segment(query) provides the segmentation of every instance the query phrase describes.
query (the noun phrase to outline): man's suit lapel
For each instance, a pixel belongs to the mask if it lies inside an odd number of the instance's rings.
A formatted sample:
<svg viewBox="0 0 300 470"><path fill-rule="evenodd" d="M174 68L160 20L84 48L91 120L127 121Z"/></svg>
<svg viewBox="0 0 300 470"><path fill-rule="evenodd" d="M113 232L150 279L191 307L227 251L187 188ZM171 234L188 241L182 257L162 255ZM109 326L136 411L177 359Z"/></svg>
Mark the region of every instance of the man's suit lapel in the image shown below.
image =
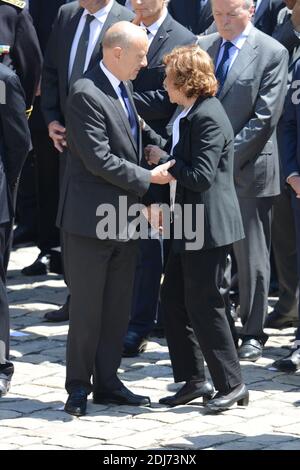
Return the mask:
<svg viewBox="0 0 300 470"><path fill-rule="evenodd" d="M128 118L120 102L118 97L109 81L99 66L99 70L97 67L97 72L96 81L99 87L106 95L112 103L123 122L135 152L138 153L137 144L133 136ZM131 101L131 94L128 88L125 84L128 95Z"/></svg>
<svg viewBox="0 0 300 470"><path fill-rule="evenodd" d="M169 31L172 30L171 23L171 18L169 13L167 17L158 30L150 46L147 57L149 66L151 66L151 62L166 41L169 37Z"/></svg>
<svg viewBox="0 0 300 470"><path fill-rule="evenodd" d="M101 32L99 37L94 48L90 61L88 68L88 70L89 70L95 66L97 61L101 60L102 56L100 53L102 49L102 42L105 32L115 23L121 20L119 19L120 15L120 11L117 3L114 3L111 9L101 30Z"/></svg>
<svg viewBox="0 0 300 470"><path fill-rule="evenodd" d="M70 57L72 45L77 28L83 12L83 8L76 8L72 16L70 21L65 25L65 41L60 45L63 49L61 56L65 58L69 58ZM61 65L62 69L62 75L64 79L66 90L68 89L68 78L69 60L63 60Z"/></svg>
<svg viewBox="0 0 300 470"><path fill-rule="evenodd" d="M220 93L219 98L221 100L224 98L230 89L234 84L241 74L255 59L257 55L256 47L254 40L255 30L253 29L250 33L246 41L243 46L229 71L223 87Z"/></svg>

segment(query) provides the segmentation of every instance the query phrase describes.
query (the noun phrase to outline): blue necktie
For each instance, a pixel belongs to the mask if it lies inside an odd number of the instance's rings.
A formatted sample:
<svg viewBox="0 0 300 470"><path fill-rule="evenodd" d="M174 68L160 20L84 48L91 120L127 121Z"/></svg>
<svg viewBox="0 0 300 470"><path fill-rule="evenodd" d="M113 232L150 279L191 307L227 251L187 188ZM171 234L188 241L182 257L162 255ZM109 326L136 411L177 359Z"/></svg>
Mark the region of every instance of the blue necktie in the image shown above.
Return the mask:
<svg viewBox="0 0 300 470"><path fill-rule="evenodd" d="M138 128L137 124L136 117L129 99L126 88L123 82L120 82L119 86L121 93L122 98L128 113L128 118L133 136L136 142L138 142Z"/></svg>
<svg viewBox="0 0 300 470"><path fill-rule="evenodd" d="M229 41L226 41L224 44L223 56L217 68L215 75L219 83L219 87L218 91L217 96L219 95L225 82L228 72L230 64L230 53L229 55L230 49L235 46Z"/></svg>

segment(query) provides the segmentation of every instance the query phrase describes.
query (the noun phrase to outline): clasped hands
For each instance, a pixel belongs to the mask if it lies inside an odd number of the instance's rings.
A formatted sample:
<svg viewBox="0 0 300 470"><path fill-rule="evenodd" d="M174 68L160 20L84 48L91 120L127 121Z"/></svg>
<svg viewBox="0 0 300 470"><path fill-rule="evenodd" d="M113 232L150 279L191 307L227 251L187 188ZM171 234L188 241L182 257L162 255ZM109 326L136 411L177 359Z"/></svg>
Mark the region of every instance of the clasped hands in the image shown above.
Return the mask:
<svg viewBox="0 0 300 470"><path fill-rule="evenodd" d="M165 163L159 165L159 161L164 157L168 155L165 151L161 150L158 146L152 145L148 145L145 149L145 158L149 165L157 165L155 169L151 170L151 183L160 184L166 184L176 179L167 171L175 164L175 160L170 160Z"/></svg>

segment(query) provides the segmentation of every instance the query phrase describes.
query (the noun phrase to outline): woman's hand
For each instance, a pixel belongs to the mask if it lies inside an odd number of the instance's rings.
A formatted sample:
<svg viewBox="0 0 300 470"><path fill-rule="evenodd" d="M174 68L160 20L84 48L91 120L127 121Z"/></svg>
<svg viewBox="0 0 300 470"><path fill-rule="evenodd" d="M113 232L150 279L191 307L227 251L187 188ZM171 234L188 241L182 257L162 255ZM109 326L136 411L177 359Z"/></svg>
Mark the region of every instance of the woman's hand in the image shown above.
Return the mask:
<svg viewBox="0 0 300 470"><path fill-rule="evenodd" d="M145 147L145 158L149 165L158 165L161 158L162 158L168 155L168 154L157 146L155 145L147 145L149 146Z"/></svg>

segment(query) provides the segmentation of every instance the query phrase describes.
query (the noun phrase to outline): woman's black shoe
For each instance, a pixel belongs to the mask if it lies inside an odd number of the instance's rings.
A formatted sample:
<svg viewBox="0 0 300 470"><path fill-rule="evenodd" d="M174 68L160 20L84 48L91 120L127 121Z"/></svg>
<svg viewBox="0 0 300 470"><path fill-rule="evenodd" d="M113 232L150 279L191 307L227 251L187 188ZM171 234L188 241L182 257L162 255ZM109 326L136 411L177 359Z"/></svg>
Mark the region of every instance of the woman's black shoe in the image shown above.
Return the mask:
<svg viewBox="0 0 300 470"><path fill-rule="evenodd" d="M249 393L247 388L245 384L241 384L226 394L218 392L215 397L208 402L206 406L210 411L215 412L219 412L224 411L232 407L236 402L240 406L247 406L249 402Z"/></svg>
<svg viewBox="0 0 300 470"><path fill-rule="evenodd" d="M205 404L211 399L214 394L214 388L209 382L205 381L197 381L193 380L188 382L176 392L176 394L172 396L168 396L160 399L158 403L172 407L180 405L186 404L195 399L203 397L203 403Z"/></svg>

